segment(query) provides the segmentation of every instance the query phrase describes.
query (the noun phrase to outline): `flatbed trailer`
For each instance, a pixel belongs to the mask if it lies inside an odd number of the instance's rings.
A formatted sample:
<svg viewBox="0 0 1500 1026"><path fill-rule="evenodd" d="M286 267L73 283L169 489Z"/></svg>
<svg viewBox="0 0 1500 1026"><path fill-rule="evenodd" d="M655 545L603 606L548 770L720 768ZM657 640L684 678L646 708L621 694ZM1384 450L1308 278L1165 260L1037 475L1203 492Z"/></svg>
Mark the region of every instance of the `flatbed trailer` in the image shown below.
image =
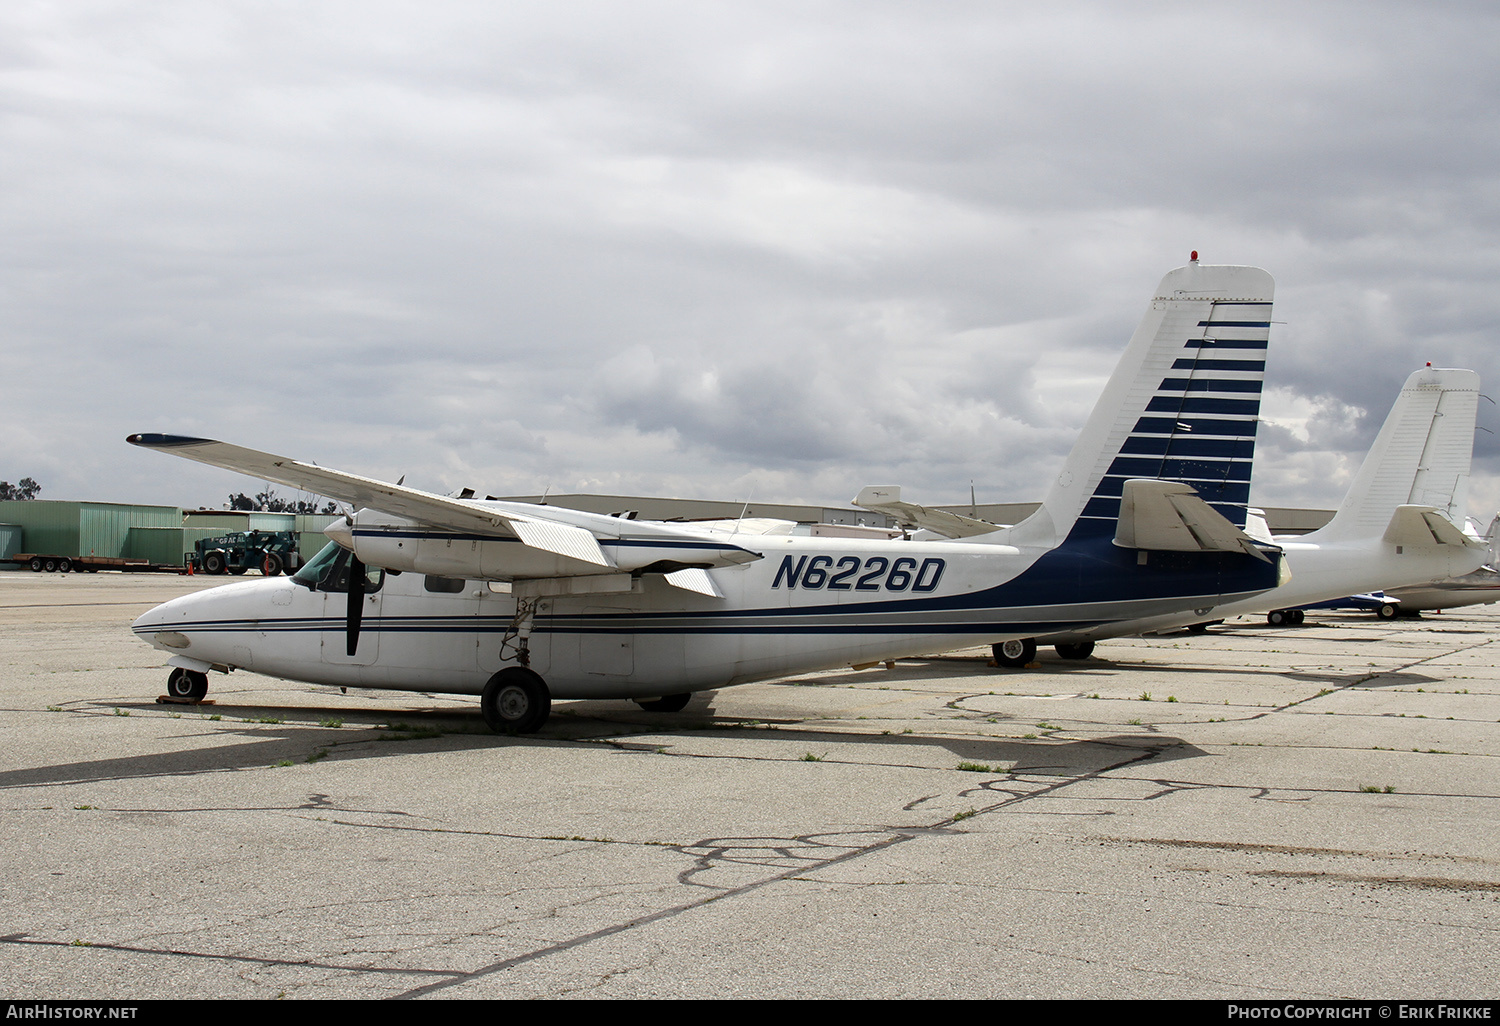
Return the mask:
<svg viewBox="0 0 1500 1026"><path fill-rule="evenodd" d="M112 557L84 556L67 556L31 553L19 553L4 561L30 567L33 572L86 572L93 573L102 570L136 573L169 573L184 574L188 572L184 565L151 563L147 560Z"/></svg>

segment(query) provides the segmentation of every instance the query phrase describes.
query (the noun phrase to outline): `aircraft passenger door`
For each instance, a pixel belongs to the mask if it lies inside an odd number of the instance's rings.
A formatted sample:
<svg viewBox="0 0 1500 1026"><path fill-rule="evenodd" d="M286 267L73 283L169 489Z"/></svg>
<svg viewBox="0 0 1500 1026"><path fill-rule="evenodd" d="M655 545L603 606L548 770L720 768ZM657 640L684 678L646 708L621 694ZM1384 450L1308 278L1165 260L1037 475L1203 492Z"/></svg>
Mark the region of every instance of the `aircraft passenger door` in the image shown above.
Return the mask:
<svg viewBox="0 0 1500 1026"><path fill-rule="evenodd" d="M627 677L633 674L635 666L634 657L635 636L629 633L598 632L581 634L580 639L580 668L587 673L614 676ZM606 617L619 614L620 610L616 608L587 608L584 614L597 614Z"/></svg>

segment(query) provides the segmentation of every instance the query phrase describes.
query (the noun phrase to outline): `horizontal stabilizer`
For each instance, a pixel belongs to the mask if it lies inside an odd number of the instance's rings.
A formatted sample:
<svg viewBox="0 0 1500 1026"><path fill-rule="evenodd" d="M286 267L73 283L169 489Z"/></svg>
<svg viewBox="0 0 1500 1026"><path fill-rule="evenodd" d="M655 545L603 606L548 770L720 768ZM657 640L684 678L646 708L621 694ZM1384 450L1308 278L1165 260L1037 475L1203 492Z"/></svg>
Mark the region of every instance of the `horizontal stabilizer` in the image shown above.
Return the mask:
<svg viewBox="0 0 1500 1026"><path fill-rule="evenodd" d="M900 501L900 488L896 486L866 486L853 501L853 505L889 516L905 526L920 527L949 538L962 538L986 534L999 530L1000 525L943 510L925 507Z"/></svg>
<svg viewBox="0 0 1500 1026"><path fill-rule="evenodd" d="M1199 496L1191 486L1179 482L1150 479L1135 479L1124 482L1115 543L1123 547L1163 551L1212 551L1243 552L1269 562L1267 557L1247 534L1215 510Z"/></svg>
<svg viewBox="0 0 1500 1026"><path fill-rule="evenodd" d="M1403 547L1430 547L1440 545L1452 545L1486 549L1486 544L1481 540L1467 535L1457 527L1436 507L1420 505L1402 505L1397 507L1383 535L1384 542Z"/></svg>

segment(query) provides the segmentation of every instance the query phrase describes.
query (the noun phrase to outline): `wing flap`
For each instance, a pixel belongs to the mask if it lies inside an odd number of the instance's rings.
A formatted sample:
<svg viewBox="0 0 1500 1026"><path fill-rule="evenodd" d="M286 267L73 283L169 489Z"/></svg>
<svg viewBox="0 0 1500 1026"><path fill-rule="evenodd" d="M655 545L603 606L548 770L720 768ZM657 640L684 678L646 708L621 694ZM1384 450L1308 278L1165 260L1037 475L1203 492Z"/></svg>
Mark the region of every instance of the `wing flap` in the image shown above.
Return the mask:
<svg viewBox="0 0 1500 1026"><path fill-rule="evenodd" d="M706 570L699 568L687 568L664 574L666 582L675 587L713 598L723 598L723 594L715 584L711 576Z"/></svg>
<svg viewBox="0 0 1500 1026"><path fill-rule="evenodd" d="M512 518L507 525L525 545L570 558L604 567L610 567L614 564L603 553L594 535L589 531L569 525L541 521Z"/></svg>

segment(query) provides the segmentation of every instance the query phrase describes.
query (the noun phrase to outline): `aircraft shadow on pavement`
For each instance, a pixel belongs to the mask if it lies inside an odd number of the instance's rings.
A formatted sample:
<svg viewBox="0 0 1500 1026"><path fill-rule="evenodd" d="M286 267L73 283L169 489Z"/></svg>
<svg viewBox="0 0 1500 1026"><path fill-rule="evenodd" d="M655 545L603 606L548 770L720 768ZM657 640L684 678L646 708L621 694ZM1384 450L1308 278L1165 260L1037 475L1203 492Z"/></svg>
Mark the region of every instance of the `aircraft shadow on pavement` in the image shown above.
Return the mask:
<svg viewBox="0 0 1500 1026"><path fill-rule="evenodd" d="M990 766L996 773L1091 773L1134 762L1188 759L1206 753L1174 736L1142 732L1087 739L960 738L940 736L799 729L794 720L778 722L718 715L703 705L673 714L636 712L618 702L586 701L565 704L544 732L521 737L489 733L477 711L411 709L387 713L379 725L317 726L319 719L352 719L349 708L332 708L211 705L197 707L199 716L222 716L197 734L213 736L212 742L174 750L0 771L0 790L150 778L182 777L311 762L393 757L413 751L412 744L452 751L515 746L542 748L608 743L624 749L663 750L663 738L743 734L746 741L794 742L810 746L853 746L853 758L830 757L827 761L863 763L858 749L913 748L913 762L893 764L941 769L916 756L915 749L945 748L955 761ZM893 765L891 757L876 758L872 751L871 764ZM223 743L226 733L245 738L239 743ZM780 756L758 753L756 758L784 762Z"/></svg>

